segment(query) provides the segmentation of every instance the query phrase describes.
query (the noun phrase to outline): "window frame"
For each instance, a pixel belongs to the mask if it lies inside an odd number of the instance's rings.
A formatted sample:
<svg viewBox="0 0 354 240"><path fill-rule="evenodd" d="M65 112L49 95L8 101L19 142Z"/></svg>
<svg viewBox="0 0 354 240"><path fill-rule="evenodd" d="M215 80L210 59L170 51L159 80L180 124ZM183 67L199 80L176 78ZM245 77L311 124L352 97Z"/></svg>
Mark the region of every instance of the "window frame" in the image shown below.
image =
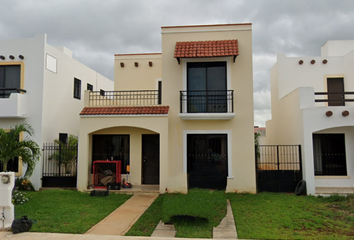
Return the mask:
<svg viewBox="0 0 354 240"><path fill-rule="evenodd" d="M0 62L0 66L11 66L16 65L20 66L20 89L24 89L24 74L25 66L24 62L20 61L16 61L12 62ZM25 94L22 92L20 92L20 94Z"/></svg>
<svg viewBox="0 0 354 240"><path fill-rule="evenodd" d="M80 101L81 97L81 80L77 78L74 78L74 83L73 96L75 99L79 99ZM78 87L77 85L78 83Z"/></svg>
<svg viewBox="0 0 354 240"><path fill-rule="evenodd" d="M87 84L87 90L93 91L93 85L92 85L88 83Z"/></svg>

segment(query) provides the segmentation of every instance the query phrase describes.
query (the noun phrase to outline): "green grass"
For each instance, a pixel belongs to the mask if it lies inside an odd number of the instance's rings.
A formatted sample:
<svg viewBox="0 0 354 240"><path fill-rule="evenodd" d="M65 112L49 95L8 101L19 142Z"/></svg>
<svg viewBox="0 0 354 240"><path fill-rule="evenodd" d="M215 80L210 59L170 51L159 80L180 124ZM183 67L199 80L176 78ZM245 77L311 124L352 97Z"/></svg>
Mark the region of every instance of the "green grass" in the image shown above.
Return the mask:
<svg viewBox="0 0 354 240"><path fill-rule="evenodd" d="M188 194L166 194L159 196L155 202L150 207L136 223L126 235L129 236L150 236L161 218L163 222L172 222L177 231L176 237L212 238L212 228L218 225L226 213L226 194L221 191L214 191L198 189L191 189Z"/></svg>
<svg viewBox="0 0 354 240"><path fill-rule="evenodd" d="M346 197L334 196L327 198L318 198L311 196L299 196L287 194L271 193L262 193L260 194L228 194L232 207L239 238L254 239L349 239L353 239L354 235L354 197Z"/></svg>
<svg viewBox="0 0 354 240"><path fill-rule="evenodd" d="M23 205L15 205L15 214L16 218L20 218L23 215L27 215L29 219L34 219L38 222L32 226L31 231L34 232L70 233L84 233L97 223L130 198L130 196L119 194L111 194L106 197L90 197L89 193L84 193L71 190L44 190L46 191L32 192L26 192L30 199L31 200Z"/></svg>
<svg viewBox="0 0 354 240"><path fill-rule="evenodd" d="M160 195L145 212L125 235L126 236L151 236L151 235L156 227L161 218L162 212L162 204L164 195Z"/></svg>

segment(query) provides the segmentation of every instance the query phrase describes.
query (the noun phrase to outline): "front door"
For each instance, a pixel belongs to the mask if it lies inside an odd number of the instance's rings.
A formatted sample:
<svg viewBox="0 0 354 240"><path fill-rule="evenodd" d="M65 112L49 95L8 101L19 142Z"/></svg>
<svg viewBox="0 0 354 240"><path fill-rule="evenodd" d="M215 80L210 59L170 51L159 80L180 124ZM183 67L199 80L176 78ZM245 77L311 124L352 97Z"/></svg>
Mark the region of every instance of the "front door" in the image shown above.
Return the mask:
<svg viewBox="0 0 354 240"><path fill-rule="evenodd" d="M160 158L159 160L160 145L159 140L160 142L159 134L143 134L142 137L142 184L159 184L159 164Z"/></svg>
<svg viewBox="0 0 354 240"><path fill-rule="evenodd" d="M328 101L328 106L343 106L345 105L344 98L344 89L343 78L328 78L327 81L327 87L328 97L329 103Z"/></svg>

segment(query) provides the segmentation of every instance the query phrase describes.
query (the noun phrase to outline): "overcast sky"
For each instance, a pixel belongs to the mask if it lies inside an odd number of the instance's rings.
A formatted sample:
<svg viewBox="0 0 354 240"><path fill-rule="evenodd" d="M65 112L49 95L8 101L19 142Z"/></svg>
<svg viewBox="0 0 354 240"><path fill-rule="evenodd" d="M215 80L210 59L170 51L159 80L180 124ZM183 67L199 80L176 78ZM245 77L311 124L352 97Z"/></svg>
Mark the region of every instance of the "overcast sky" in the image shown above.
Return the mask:
<svg viewBox="0 0 354 240"><path fill-rule="evenodd" d="M255 125L265 126L265 121L271 118L270 109L270 69L275 63L277 54L285 54L289 56L319 56L321 46L328 40L339 40L354 39L354 0L348 0L243 0L114 0L0 0L0 39L32 38L38 33L46 33L49 44L55 46L65 46L73 51L74 58L109 78L114 79L113 67L114 61L114 54L125 53L161 52L161 26L237 23L253 23L253 65Z"/></svg>

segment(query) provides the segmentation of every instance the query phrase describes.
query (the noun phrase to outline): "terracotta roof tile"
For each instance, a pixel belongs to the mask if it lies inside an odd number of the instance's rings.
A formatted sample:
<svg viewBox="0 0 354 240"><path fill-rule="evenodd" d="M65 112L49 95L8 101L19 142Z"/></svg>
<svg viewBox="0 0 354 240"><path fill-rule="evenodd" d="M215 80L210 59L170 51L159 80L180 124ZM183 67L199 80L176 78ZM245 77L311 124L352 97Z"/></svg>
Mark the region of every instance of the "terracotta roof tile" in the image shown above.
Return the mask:
<svg viewBox="0 0 354 240"><path fill-rule="evenodd" d="M168 114L169 108L169 106L141 106L137 107L86 107L81 111L80 115L145 115Z"/></svg>
<svg viewBox="0 0 354 240"><path fill-rule="evenodd" d="M232 40L225 40L203 41L177 42L176 43L174 58L195 57L209 57L232 56L238 56L239 54L238 46L238 42L237 38Z"/></svg>

